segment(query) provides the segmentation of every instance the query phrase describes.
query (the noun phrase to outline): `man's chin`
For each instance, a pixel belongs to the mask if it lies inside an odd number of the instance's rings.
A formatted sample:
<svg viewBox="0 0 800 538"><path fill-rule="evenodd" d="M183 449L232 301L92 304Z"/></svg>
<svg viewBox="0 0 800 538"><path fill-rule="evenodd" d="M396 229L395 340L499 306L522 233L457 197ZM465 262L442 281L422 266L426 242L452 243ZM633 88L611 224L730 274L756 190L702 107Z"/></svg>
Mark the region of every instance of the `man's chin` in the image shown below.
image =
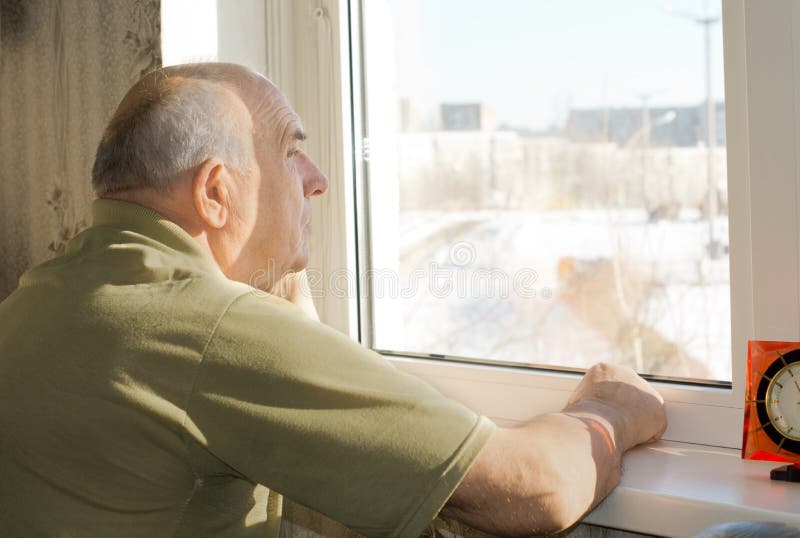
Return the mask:
<svg viewBox="0 0 800 538"><path fill-rule="evenodd" d="M308 266L309 258L309 254L306 248L302 253L298 255L291 267L291 271L298 272L304 270Z"/></svg>

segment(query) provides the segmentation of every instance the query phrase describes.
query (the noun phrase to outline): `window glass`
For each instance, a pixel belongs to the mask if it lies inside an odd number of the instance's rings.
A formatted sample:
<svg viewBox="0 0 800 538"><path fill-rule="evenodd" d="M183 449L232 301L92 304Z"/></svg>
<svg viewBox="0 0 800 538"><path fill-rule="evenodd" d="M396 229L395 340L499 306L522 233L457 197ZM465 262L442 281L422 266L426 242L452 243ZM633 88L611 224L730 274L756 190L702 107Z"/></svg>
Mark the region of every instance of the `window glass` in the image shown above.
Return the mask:
<svg viewBox="0 0 800 538"><path fill-rule="evenodd" d="M364 150L369 200L370 270L361 275L370 291L372 341L376 349L519 364L582 368L601 360L630 365L641 373L684 379L731 380L730 292L721 1L580 0L371 0L363 3Z"/></svg>

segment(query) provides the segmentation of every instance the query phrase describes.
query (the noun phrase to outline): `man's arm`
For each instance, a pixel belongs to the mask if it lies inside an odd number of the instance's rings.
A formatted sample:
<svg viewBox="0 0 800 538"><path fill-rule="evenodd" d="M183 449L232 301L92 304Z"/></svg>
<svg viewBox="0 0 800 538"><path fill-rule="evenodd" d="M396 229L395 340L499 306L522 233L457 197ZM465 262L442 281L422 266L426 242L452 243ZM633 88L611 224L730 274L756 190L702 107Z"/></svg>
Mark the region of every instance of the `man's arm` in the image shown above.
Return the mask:
<svg viewBox="0 0 800 538"><path fill-rule="evenodd" d="M657 439L666 427L662 399L650 386L630 369L601 364L590 369L562 412L540 416L519 428L498 428L494 433L442 511L442 515L463 521L477 529L502 536L527 536L561 531L571 526L601 501L619 483L621 455L637 444Z"/></svg>

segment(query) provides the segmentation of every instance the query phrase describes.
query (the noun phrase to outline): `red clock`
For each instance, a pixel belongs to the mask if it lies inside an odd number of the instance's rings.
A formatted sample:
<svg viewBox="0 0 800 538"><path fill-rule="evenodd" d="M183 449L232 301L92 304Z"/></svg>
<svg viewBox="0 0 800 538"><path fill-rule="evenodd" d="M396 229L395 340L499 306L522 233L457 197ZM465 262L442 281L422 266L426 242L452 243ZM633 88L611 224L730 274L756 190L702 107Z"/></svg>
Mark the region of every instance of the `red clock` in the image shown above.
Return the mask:
<svg viewBox="0 0 800 538"><path fill-rule="evenodd" d="M747 380L743 435L742 458L747 459L783 462L790 464L774 469L770 477L777 480L800 481L800 342L760 341L748 341Z"/></svg>

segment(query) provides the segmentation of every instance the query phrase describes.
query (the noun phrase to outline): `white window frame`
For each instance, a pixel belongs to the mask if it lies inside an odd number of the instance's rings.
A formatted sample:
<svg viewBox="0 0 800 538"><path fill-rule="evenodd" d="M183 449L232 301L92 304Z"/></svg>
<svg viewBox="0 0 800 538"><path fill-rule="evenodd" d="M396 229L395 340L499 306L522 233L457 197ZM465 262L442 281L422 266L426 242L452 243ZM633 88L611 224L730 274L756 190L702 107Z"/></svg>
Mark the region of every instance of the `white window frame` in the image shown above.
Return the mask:
<svg viewBox="0 0 800 538"><path fill-rule="evenodd" d="M733 371L732 388L691 386L662 382L653 383L667 401L669 426L664 439L735 448L740 447L747 339L800 340L800 195L797 157L800 153L800 3L789 0L774 0L767 5L743 0L722 0L729 199ZM355 216L369 193L362 148L361 70L351 68L351 57L360 60L359 0L267 0L267 69L271 77L286 93L311 135L305 149L329 176L331 186L327 195L314 200L314 231L311 266L328 276L348 270L354 276L367 265L370 243L365 213ZM513 425L561 408L581 377L575 374L462 363L392 355L387 358L401 369L422 377L445 393L503 425ZM356 280L341 277L335 291L328 288L329 278L313 286L323 294L315 299L323 321L367 345L369 305L359 300Z"/></svg>

